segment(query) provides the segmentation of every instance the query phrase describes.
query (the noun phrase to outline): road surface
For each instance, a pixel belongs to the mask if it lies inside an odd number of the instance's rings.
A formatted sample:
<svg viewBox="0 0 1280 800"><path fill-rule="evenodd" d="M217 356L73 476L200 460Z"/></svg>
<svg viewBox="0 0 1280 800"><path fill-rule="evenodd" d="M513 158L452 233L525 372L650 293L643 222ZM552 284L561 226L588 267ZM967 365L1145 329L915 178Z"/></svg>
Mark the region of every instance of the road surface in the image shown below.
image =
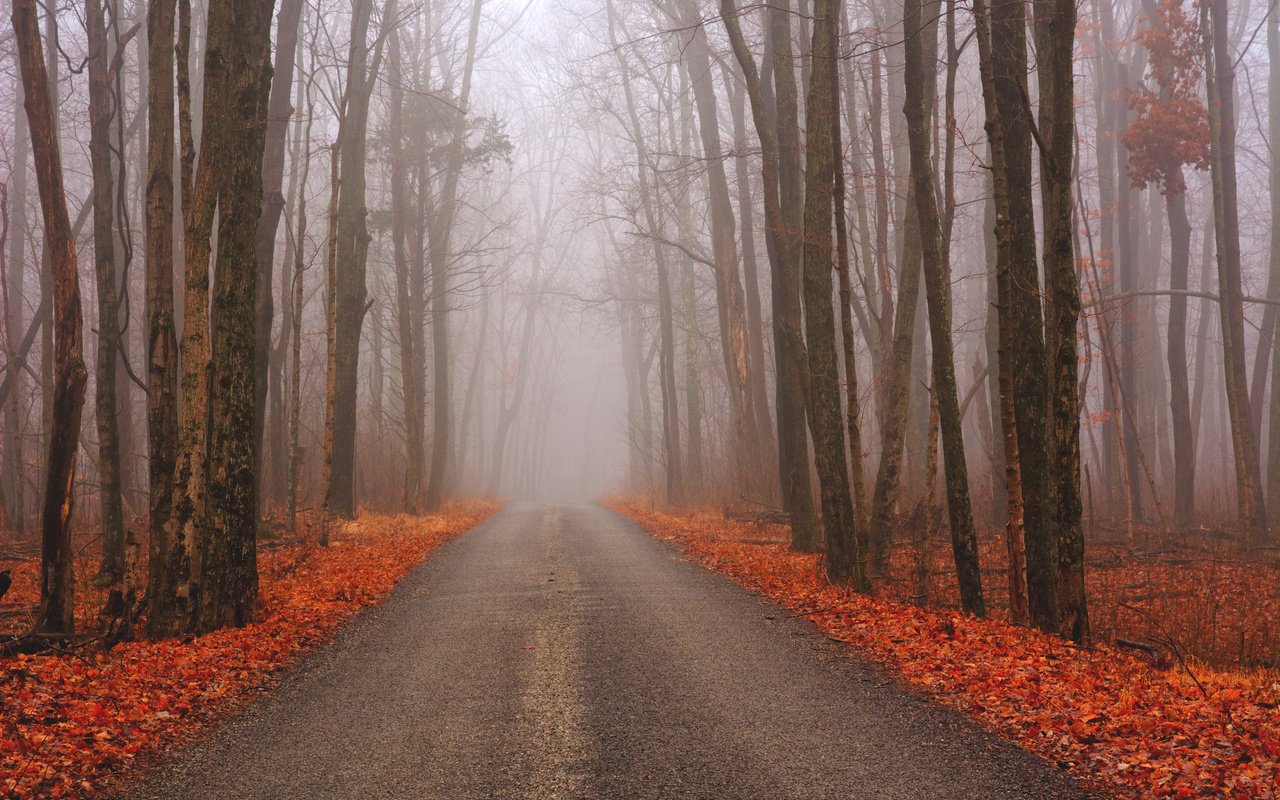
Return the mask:
<svg viewBox="0 0 1280 800"><path fill-rule="evenodd" d="M995 799L1073 800L1088 796L1056 769L974 726L959 716L918 699L801 620L687 560L622 517L598 507L517 504L444 547L401 584L385 605L362 616L336 643L305 662L274 695L200 744L183 751L130 796L140 798L738 798Z"/></svg>

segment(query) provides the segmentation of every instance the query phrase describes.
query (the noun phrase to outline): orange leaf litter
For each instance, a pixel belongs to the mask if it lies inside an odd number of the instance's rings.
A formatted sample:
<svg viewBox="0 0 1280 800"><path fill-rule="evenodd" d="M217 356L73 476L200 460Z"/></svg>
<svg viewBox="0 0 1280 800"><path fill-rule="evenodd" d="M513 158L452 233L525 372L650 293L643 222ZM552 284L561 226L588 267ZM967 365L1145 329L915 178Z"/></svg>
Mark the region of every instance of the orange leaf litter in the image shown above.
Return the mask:
<svg viewBox="0 0 1280 800"><path fill-rule="evenodd" d="M104 794L117 787L131 766L188 741L275 684L282 669L333 637L338 628L363 608L381 602L393 587L441 543L475 526L495 509L490 505L477 502L452 505L443 516L368 516L335 526L330 548L301 544L260 552L260 621L241 629L226 630L187 640L125 643L105 652L85 651L83 657L39 655L0 659L0 795L7 797L80 797Z"/></svg>
<svg viewBox="0 0 1280 800"><path fill-rule="evenodd" d="M616 500L609 506L635 520L650 534L672 543L700 564L723 573L745 587L814 622L824 632L891 670L909 687L975 719L999 735L1062 767L1086 784L1123 798L1222 798L1264 800L1280 795L1280 676L1274 672L1228 673L1193 667L1209 698L1182 671L1161 671L1137 659L1104 646L1085 651L1054 637L1003 622L977 619L957 611L921 608L831 587L818 572L817 556L791 553L783 543L764 541L755 525L724 521L718 514L671 515Z"/></svg>

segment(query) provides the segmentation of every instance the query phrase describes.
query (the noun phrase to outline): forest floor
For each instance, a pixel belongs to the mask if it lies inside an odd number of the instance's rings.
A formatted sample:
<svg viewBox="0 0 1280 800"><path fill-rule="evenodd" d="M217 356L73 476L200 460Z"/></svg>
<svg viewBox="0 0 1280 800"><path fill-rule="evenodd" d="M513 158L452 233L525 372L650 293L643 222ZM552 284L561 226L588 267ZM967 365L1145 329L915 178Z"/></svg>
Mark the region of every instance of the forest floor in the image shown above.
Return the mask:
<svg viewBox="0 0 1280 800"><path fill-rule="evenodd" d="M1258 800L1280 796L1280 674L1276 669L1280 567L1265 560L1131 556L1118 546L1093 553L1089 581L1096 642L1113 642L1117 636L1143 636L1155 653L1147 659L1101 644L1087 649L996 619L982 621L945 606L955 602L945 548L919 542L895 552L890 588L870 597L831 587L820 574L817 556L789 552L785 527L726 521L720 513L664 513L620 499L610 505L699 562L779 604L892 670L905 685L986 725L1001 736L1122 797L1216 797ZM999 609L1001 577L996 569L984 573L990 605ZM985 564L1001 563L999 540L984 543ZM942 607L925 608L905 600L930 598Z"/></svg>
<svg viewBox="0 0 1280 800"><path fill-rule="evenodd" d="M260 620L244 628L166 642L127 642L105 651L90 638L84 644L41 655L0 658L0 793L6 797L73 797L102 795L117 788L132 769L187 741L276 685L284 668L333 637L338 628L363 608L379 603L399 581L443 542L473 527L495 510L491 503L476 501L452 504L443 515L422 517L368 515L333 527L330 547L320 548L310 536L285 537L260 544ZM0 544L0 569L10 569L14 582L0 606L0 632L6 637L30 629L38 596L38 560L24 548ZM77 617L82 628L91 633L103 595L90 584L95 563L87 546L77 564Z"/></svg>

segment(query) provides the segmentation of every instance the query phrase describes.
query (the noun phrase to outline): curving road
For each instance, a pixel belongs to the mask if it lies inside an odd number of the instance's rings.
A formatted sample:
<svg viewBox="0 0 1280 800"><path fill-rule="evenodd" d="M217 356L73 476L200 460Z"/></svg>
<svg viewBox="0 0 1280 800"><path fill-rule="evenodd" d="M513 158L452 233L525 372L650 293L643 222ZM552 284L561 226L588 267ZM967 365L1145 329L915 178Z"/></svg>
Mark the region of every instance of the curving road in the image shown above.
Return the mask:
<svg viewBox="0 0 1280 800"><path fill-rule="evenodd" d="M279 691L202 744L188 749L131 796L139 798L829 798L976 800L1011 798L1074 800L1088 796L1054 768L948 712L914 697L800 620L692 563L619 516L598 507L517 504L443 548L402 583L385 605L361 617L338 642L304 664Z"/></svg>

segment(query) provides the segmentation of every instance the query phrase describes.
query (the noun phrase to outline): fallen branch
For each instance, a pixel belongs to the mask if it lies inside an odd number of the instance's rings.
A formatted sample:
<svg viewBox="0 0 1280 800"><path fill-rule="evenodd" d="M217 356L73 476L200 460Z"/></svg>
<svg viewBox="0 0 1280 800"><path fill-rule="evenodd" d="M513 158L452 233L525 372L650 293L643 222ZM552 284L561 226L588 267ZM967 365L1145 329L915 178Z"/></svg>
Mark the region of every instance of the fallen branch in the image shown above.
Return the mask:
<svg viewBox="0 0 1280 800"><path fill-rule="evenodd" d="M1126 648L1137 650L1144 652L1155 658L1159 657L1159 650L1156 646L1142 642L1118 637L1115 641L1116 646Z"/></svg>

